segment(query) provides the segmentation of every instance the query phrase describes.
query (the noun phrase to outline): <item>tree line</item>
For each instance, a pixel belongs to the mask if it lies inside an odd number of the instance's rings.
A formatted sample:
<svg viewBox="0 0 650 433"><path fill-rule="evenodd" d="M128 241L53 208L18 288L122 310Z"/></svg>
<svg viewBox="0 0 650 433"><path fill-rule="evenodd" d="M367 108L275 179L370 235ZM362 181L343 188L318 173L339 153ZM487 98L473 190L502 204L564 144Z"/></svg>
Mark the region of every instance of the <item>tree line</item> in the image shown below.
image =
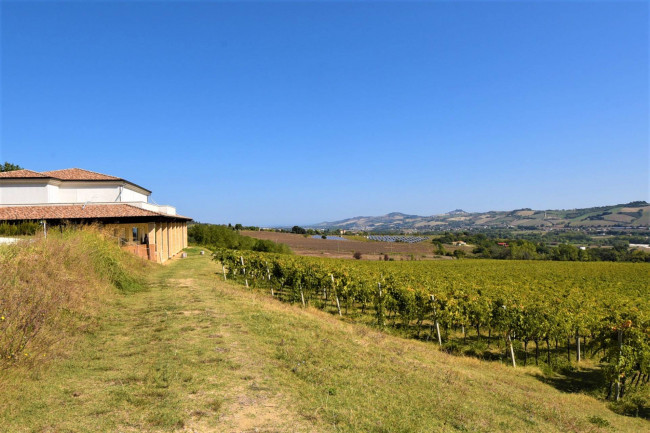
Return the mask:
<svg viewBox="0 0 650 433"><path fill-rule="evenodd" d="M217 249L221 248L265 252L270 252L284 254L291 254L292 252L286 244L278 243L268 240L257 239L247 236L241 235L238 230L230 225L218 225L201 223L197 223L188 227L188 242L193 244L200 245L213 249Z"/></svg>
<svg viewBox="0 0 650 433"><path fill-rule="evenodd" d="M614 261L637 262L650 262L650 253L641 250L629 248L629 241L623 240L613 241L611 247L605 248L600 247L582 248L569 243L563 243L554 246L541 241L534 241L526 239L518 239L490 237L482 233L451 233L447 232L433 240L437 254L446 254L443 245L461 241L473 246L472 253L474 257L496 259L574 261Z"/></svg>

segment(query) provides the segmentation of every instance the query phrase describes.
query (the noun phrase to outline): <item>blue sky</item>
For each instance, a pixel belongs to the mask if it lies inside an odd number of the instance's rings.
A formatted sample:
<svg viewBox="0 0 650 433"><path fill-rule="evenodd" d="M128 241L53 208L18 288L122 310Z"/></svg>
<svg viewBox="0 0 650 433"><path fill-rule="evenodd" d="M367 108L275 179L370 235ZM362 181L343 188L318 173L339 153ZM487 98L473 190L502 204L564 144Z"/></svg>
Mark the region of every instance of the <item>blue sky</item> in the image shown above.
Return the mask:
<svg viewBox="0 0 650 433"><path fill-rule="evenodd" d="M381 215L392 211L428 215L459 208L472 211L585 207L649 199L649 15L648 2L163 2L3 2L1 6L1 107L0 158L37 171L81 167L122 177L153 190L155 202L176 205L180 212L203 222L264 225L305 224L360 215Z"/></svg>

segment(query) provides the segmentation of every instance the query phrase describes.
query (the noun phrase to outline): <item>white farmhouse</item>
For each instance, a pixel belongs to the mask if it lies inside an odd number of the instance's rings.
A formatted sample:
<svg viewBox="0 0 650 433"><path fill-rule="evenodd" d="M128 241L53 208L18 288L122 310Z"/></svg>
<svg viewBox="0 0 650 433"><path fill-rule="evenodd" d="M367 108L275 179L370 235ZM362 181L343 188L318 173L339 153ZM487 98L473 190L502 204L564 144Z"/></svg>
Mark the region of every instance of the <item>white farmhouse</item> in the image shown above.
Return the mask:
<svg viewBox="0 0 650 433"><path fill-rule="evenodd" d="M76 168L39 172L28 170L19 170L0 173L0 223L33 220L49 225L58 225L64 223L74 223L81 224L98 223L107 227L125 248L140 256L160 262L166 261L187 246L187 222L192 219L177 214L175 207L155 205L148 202L151 191L121 178Z"/></svg>

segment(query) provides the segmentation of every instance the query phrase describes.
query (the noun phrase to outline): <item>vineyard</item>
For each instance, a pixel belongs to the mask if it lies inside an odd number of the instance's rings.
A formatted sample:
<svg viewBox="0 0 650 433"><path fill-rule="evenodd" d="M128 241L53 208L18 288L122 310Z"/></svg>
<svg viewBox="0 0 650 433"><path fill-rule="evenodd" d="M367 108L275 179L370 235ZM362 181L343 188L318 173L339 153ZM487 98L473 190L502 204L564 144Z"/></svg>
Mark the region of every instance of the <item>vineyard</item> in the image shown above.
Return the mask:
<svg viewBox="0 0 650 433"><path fill-rule="evenodd" d="M271 295L283 301L321 308L350 319L399 330L405 335L434 342L447 350L472 342L474 348L483 348L485 353L493 353L496 345L511 364L534 362L554 366L581 362L586 356L602 363L609 399L620 400L628 390L646 386L650 379L650 269L646 264L624 263L585 263L472 260L440 262L360 262L221 250L213 258L223 264L223 278L237 280L248 287L268 290Z"/></svg>

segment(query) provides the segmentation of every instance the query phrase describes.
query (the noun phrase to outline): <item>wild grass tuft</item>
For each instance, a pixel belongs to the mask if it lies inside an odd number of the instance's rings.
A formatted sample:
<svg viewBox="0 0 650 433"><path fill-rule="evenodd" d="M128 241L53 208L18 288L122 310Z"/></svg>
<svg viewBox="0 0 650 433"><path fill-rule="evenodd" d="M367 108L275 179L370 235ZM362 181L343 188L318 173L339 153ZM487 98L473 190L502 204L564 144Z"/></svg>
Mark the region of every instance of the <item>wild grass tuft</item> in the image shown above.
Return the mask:
<svg viewBox="0 0 650 433"><path fill-rule="evenodd" d="M123 292L142 290L142 261L121 250L117 244L110 242L95 226L82 229L69 228L58 232L52 231L47 238L38 237L0 248L0 369L19 364L36 365L51 357L56 352L55 347L69 336L92 325L101 301L110 290L111 285Z"/></svg>

